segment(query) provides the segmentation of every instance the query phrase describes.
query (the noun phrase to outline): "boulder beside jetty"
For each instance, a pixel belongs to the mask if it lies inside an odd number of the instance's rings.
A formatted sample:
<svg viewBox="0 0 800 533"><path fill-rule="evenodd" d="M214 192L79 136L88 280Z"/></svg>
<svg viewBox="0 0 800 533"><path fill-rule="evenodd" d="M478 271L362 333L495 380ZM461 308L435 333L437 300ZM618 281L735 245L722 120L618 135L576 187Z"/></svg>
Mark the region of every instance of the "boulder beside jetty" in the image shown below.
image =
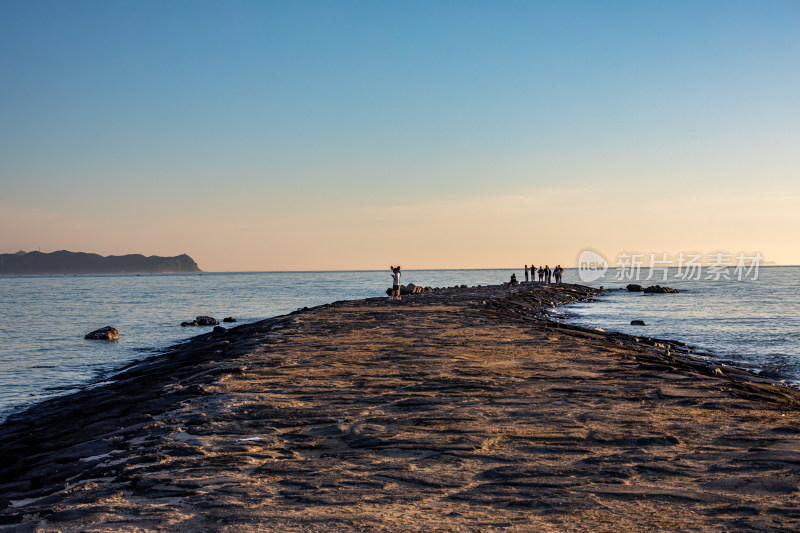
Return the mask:
<svg viewBox="0 0 800 533"><path fill-rule="evenodd" d="M643 289L643 292L649 294L662 294L675 293L679 293L678 289L675 289L667 287L663 287L659 285L654 285Z"/></svg>
<svg viewBox="0 0 800 533"><path fill-rule="evenodd" d="M185 327L192 326L212 326L219 325L219 321L213 317L207 316L198 316L191 322L182 322L181 325Z"/></svg>
<svg viewBox="0 0 800 533"><path fill-rule="evenodd" d="M800 530L800 429L799 392L737 369L692 358L679 344L570 326L545 319L551 305L594 298L594 288L566 285L443 289L408 296L398 303L379 298L333 303L195 338L168 353L128 366L104 384L36 405L0 424L0 524L12 531L138 531L385 530L394 531L471 530L561 531L568 530L784 530Z"/></svg>
<svg viewBox="0 0 800 533"><path fill-rule="evenodd" d="M96 330L85 335L84 339L97 340L119 340L119 334L118 330L110 326L106 326L106 327Z"/></svg>
<svg viewBox="0 0 800 533"><path fill-rule="evenodd" d="M627 284L626 289L630 292L642 292L650 294L660 294L675 293L679 293L679 290L667 287L663 287L659 285L655 285L646 287L638 284Z"/></svg>
<svg viewBox="0 0 800 533"><path fill-rule="evenodd" d="M433 290L430 286L423 287L410 283L409 284L400 286L400 292L401 296L406 295L417 294L423 292L427 292ZM388 296L392 296L392 288L389 288L385 291Z"/></svg>

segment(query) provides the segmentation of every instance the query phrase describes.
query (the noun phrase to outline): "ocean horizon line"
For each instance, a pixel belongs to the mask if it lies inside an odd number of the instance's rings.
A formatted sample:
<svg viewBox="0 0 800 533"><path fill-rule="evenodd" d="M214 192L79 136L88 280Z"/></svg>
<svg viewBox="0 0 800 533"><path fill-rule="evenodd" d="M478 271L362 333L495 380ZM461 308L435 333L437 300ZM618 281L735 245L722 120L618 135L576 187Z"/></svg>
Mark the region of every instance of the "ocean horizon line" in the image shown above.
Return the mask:
<svg viewBox="0 0 800 533"><path fill-rule="evenodd" d="M212 274L271 274L284 273L289 274L312 273L348 273L371 272L383 272L387 269L341 269L307 270L298 269L280 270L201 270L197 272L129 272L107 273L52 273L30 274L0 274L0 278L23 277L29 278L58 276L69 277L80 276L84 277L95 276L139 276L146 275L150 276L158 275L194 276ZM408 268L402 270L406 272L442 272L475 271L508 271L524 268L524 263L522 266L504 267L492 267L470 268L466 267L446 268ZM798 268L800 264L762 264L758 268ZM576 270L580 267L561 267L567 270ZM609 268L621 268L616 265L609 265ZM670 266L669 269L678 269L678 266ZM706 267L710 265L703 264L699 266ZM647 265L642 265L642 269L646 269Z"/></svg>

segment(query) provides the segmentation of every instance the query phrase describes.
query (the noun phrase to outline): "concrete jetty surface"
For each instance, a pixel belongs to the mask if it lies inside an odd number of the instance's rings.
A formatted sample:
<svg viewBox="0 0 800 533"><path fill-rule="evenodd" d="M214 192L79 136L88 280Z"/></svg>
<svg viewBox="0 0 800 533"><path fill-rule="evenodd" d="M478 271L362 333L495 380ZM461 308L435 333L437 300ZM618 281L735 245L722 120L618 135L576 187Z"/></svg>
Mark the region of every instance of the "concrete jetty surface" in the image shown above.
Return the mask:
<svg viewBox="0 0 800 533"><path fill-rule="evenodd" d="M551 305L592 298L597 292L587 287L519 285L430 291L395 302L385 298L338 302L196 338L172 351L125 368L110 383L37 405L0 425L0 531L415 531L591 531L668 530L708 531L800 529L800 393L735 369L707 363L664 342L560 325L546 316Z"/></svg>

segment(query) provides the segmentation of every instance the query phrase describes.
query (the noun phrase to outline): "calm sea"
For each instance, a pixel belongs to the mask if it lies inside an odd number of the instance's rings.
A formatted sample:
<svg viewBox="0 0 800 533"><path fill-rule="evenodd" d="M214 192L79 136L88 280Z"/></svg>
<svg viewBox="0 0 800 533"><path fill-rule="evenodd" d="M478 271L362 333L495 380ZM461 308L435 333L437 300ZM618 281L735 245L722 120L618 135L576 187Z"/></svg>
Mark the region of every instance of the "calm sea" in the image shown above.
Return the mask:
<svg viewBox="0 0 800 533"><path fill-rule="evenodd" d="M211 328L181 328L180 323L201 315L236 318L241 324L332 301L382 296L391 282L389 271L334 272L203 273L199 274L0 277L0 308L3 318L0 324L0 419L28 404L96 382L123 364L152 355ZM800 384L800 354L797 333L800 329L800 305L797 301L800 276L799 267L761 268L758 281L671 281L665 284L681 289L680 295L648 295L611 290L596 303L572 305L564 316L572 323L616 331L684 341L718 357L746 366L779 373L792 381ZM495 284L508 280L512 270L490 270L406 271L402 283L436 286ZM89 341L82 338L87 332L108 325L118 328L121 338L118 342ZM626 282L601 281L591 285L623 288ZM576 270L567 269L564 282L579 282ZM645 320L646 327L629 326L632 319ZM524 279L520 268L517 278Z"/></svg>
<svg viewBox="0 0 800 533"><path fill-rule="evenodd" d="M800 272L800 267L773 267L759 268L757 279L731 280L686 280L675 278L676 270L669 270L667 281L657 279L635 282L644 286L658 284L679 289L679 294L646 294L624 290L629 281L608 280L590 284L622 289L608 291L597 302L575 304L566 310L567 320L573 324L632 334L686 342L716 359L774 377L779 377L794 385L800 384ZM647 326L631 326L631 320L643 320Z"/></svg>

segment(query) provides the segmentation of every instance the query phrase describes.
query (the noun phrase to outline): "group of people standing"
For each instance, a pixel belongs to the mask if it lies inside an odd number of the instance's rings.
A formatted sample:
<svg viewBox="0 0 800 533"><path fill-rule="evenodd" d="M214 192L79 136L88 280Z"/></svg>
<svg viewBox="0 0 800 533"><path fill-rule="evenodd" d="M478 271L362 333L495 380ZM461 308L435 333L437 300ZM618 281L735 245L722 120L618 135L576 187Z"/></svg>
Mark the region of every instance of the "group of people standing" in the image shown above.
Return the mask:
<svg viewBox="0 0 800 533"><path fill-rule="evenodd" d="M536 282L536 277L537 273L539 283L561 283L564 269L559 264L552 269L547 265L541 266L537 269L533 264L529 267L525 264L525 282ZM391 296L392 300L401 300L401 287L400 283L401 273L401 266L390 266L392 278L392 287ZM511 279L511 283L517 285L516 275L512 274Z"/></svg>
<svg viewBox="0 0 800 533"><path fill-rule="evenodd" d="M526 282L530 281L535 282L537 273L539 283L561 283L562 276L564 269L559 265L558 265L552 269L547 265L538 267L538 270L533 264L529 267L525 264L525 280Z"/></svg>

